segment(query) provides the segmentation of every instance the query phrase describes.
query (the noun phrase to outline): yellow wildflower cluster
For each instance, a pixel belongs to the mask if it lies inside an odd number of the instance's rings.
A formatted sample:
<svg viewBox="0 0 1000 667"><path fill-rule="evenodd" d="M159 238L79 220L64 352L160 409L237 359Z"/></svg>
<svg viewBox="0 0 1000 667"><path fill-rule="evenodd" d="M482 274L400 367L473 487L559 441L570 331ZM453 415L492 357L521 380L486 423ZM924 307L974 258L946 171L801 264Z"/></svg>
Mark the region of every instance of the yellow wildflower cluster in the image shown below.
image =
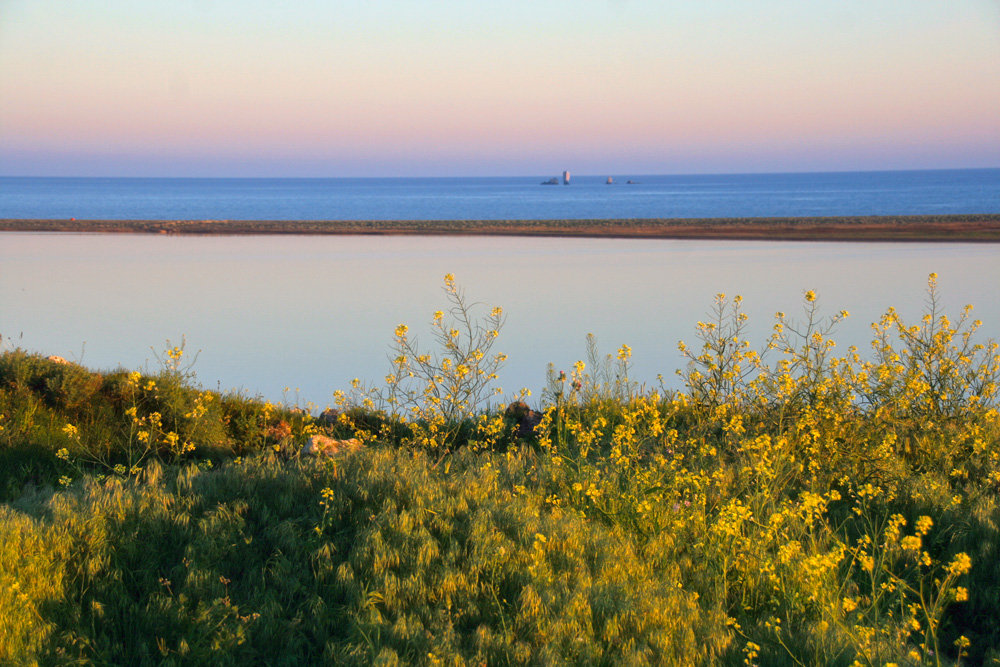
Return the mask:
<svg viewBox="0 0 1000 667"><path fill-rule="evenodd" d="M411 442L433 449L450 446L463 422L473 420L489 399L503 393L496 383L500 369L508 357L502 353L491 353L504 321L503 308L495 307L479 321L474 320L472 309L457 285L453 273L444 277L444 291L449 303L448 311L436 310L431 317L431 333L437 348L436 353L419 350L417 341L409 336L409 327L403 323L397 326L394 333L392 370L384 378L384 387L364 388L358 379L353 382L350 394L341 391L335 394L336 405L343 408L353 405L389 412L391 420L411 432ZM496 441L500 428L492 420L476 421L478 434L487 441ZM391 431L394 427L388 423L384 428Z"/></svg>
<svg viewBox="0 0 1000 667"><path fill-rule="evenodd" d="M678 345L688 361L683 392L645 390L628 378L633 349L621 344L613 354L598 355L594 338L588 335L588 357L563 371L551 367L540 415L523 405L506 421L463 392L474 379L493 375L483 364L503 361L485 346L498 326L473 322L451 275L444 282L452 307L433 313L431 324L436 350L420 350L405 329L399 330L386 390L337 394L343 405L379 405L384 422L371 435L441 451L460 440L484 455L483 471L515 455L531 463L530 482L512 486L516 498L538 495L539 513L608 525L635 538L634 546L675 577L679 587L710 598L729 619L768 612L764 621L730 624L730 642L742 637L747 662L791 661L808 664L912 662L941 654L942 623L950 605L967 602L975 589L963 584L973 565L969 556L949 546L939 511L954 511L983 498L967 488L982 481L1000 490L1000 457L995 448L1000 419L994 410L1000 366L995 346L976 344L970 335L979 324L963 317L953 322L937 311L935 279L928 280L933 315L914 328L891 311L875 326L874 357L866 361L854 347L839 353L831 335L848 311L821 318L816 291L806 291L799 319L778 312L767 344L754 350L744 335L749 323L740 298L717 294L711 315L696 326L700 345ZM545 573L564 543L541 531L529 544L531 573ZM533 449L510 454L514 418L529 425ZM795 654L789 628L807 628L816 654ZM526 594L527 610L544 603ZM904 471L923 470L920 480Z"/></svg>

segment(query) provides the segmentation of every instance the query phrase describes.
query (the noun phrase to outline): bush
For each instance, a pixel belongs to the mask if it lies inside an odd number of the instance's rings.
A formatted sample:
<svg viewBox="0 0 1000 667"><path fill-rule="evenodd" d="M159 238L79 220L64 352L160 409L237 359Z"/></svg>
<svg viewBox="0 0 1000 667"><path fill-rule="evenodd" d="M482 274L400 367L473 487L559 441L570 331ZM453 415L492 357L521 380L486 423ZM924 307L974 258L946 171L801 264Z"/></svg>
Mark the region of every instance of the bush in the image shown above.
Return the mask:
<svg viewBox="0 0 1000 667"><path fill-rule="evenodd" d="M322 420L241 395L220 396L199 390L177 362L155 375L58 371L38 357L14 350L0 355L0 452L6 501L0 508L0 662L206 663L210 662L732 664L952 664L1000 660L1000 534L1000 415L997 410L995 345L975 342L976 323L941 315L933 275L923 324L908 327L891 310L876 328L872 359L834 354L833 329L846 313L822 319L815 294L807 291L800 323L779 313L773 337L756 352L741 336L746 321L738 299L718 298L713 321L698 326L701 349L690 353L686 392L647 390L629 380L630 349L601 357L592 338L589 357L566 374L551 373L537 429L520 440L474 387L462 396L444 388L470 375L454 371L476 348L478 328L450 278L445 287L469 328L455 337L442 322L436 357L403 333L393 375L412 367L413 392L396 379L377 392L360 387ZM299 456L298 445L320 430L334 437L360 436L368 446L325 461ZM195 448L174 451L170 433Z"/></svg>

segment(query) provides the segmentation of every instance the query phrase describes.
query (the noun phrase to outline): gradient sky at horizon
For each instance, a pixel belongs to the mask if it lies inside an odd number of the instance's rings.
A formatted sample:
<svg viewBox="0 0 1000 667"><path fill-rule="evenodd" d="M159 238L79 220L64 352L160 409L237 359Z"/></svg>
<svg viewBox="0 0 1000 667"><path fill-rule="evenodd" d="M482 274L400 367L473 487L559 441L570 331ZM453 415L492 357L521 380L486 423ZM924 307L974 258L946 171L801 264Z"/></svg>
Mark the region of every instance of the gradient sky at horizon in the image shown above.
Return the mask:
<svg viewBox="0 0 1000 667"><path fill-rule="evenodd" d="M788 0L686 2L659 0L511 0L501 3L400 0L286 3L238 0L0 0L0 175L83 176L316 176L548 175L569 167L576 173L646 174L1000 167L1000 3L995 0L843 0L835 2Z"/></svg>

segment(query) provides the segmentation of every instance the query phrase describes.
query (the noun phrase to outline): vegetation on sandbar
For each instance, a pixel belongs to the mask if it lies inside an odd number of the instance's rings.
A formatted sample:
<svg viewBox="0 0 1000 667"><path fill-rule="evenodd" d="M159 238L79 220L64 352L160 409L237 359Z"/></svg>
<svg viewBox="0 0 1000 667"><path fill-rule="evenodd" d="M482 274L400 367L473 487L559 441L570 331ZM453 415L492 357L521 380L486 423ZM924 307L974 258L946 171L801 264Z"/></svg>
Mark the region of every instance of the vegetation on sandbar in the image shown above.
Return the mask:
<svg viewBox="0 0 1000 667"><path fill-rule="evenodd" d="M308 664L751 664L896 665L993 663L1000 660L1000 506L1000 415L997 410L1000 357L994 342L980 342L968 308L953 321L942 312L932 274L925 318L908 325L891 308L874 327L871 351L836 351L831 335L846 312L823 318L814 292L806 292L801 316L777 314L772 337L757 350L746 339L741 299L720 295L689 348L684 392L639 386L630 379L630 348L602 356L592 341L590 357L562 373L550 368L548 387L533 410L525 392L500 406L494 379L505 358L493 350L504 322L499 307L479 315L449 275L445 282L446 308L432 315L429 350L402 324L395 332L392 369L377 387L354 382L324 414L198 388L181 346L167 348L158 373L97 372L15 348L0 352L0 664ZM302 443L317 435L360 439L365 446L337 456L305 456Z"/></svg>
<svg viewBox="0 0 1000 667"><path fill-rule="evenodd" d="M837 216L805 217L600 219L480 220L152 220L0 219L0 231L120 233L200 235L460 235L621 238L855 241L1000 242L1000 213L977 214Z"/></svg>

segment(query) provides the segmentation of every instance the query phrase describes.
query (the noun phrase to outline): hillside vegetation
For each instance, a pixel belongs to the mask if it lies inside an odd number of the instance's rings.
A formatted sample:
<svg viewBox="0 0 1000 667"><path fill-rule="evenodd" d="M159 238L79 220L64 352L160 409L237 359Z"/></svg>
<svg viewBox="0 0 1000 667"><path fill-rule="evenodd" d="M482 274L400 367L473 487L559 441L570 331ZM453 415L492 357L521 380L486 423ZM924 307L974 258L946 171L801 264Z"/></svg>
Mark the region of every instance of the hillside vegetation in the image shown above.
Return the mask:
<svg viewBox="0 0 1000 667"><path fill-rule="evenodd" d="M741 299L718 296L709 321L698 323L681 392L637 386L630 378L630 349L590 356L564 372L550 369L548 388L537 402L523 394L502 405L494 382L505 358L494 350L503 322L502 309L478 313L448 275L445 309L432 315L428 349L402 324L395 332L393 368L378 387L354 382L321 417L297 408L199 389L181 347L168 347L158 373L98 372L14 348L0 352L0 664L669 664L906 665L1000 663L1000 507L1000 427L997 346L979 339L968 309L951 320L941 310L932 274L925 318L905 324L891 308L874 327L871 350L837 350L830 339L843 313L823 318L810 290L797 317L777 314L772 338L756 349L745 339ZM363 446L337 455L306 455L302 445L315 435L358 439Z"/></svg>

